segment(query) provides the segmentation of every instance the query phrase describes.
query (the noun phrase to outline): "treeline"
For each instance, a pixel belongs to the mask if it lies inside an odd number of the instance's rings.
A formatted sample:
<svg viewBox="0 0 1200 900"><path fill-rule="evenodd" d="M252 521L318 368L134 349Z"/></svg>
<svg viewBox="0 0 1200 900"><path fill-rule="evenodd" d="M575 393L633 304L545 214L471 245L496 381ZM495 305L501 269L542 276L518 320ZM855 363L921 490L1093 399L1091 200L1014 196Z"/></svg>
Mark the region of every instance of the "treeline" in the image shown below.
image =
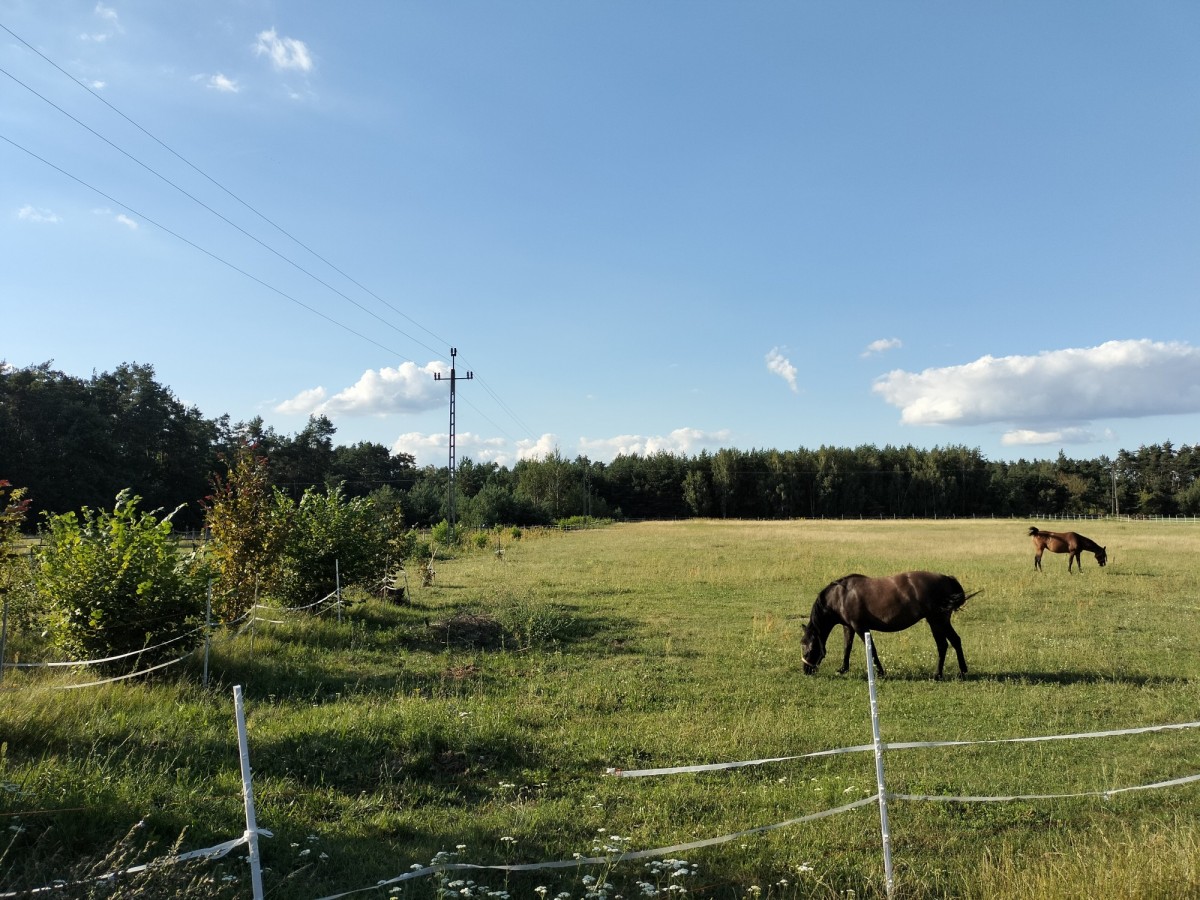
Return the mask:
<svg viewBox="0 0 1200 900"><path fill-rule="evenodd" d="M923 448L904 446L770 450L725 449L688 456L666 453L619 456L609 463L553 455L508 466L461 459L455 477L457 520L466 526L541 525L576 517L646 519L703 516L771 519L801 517L929 517L1120 513L1156 515L1200 514L1200 446L1173 447L1169 442L1091 459L988 461L979 450L962 446ZM142 509L180 509L175 525L196 528L203 520L203 501L242 446L267 459L272 484L297 500L310 488L341 487L347 497L371 497L377 508L398 511L409 526L428 527L448 517L448 467L417 467L413 458L376 443L334 444L336 429L326 417L314 417L295 435L278 434L260 419L233 423L227 415L213 419L180 402L147 365L130 364L84 379L55 370L50 363L18 369L0 363L0 478L27 490L33 513L59 513L84 507L107 508L123 489L142 497Z"/></svg>

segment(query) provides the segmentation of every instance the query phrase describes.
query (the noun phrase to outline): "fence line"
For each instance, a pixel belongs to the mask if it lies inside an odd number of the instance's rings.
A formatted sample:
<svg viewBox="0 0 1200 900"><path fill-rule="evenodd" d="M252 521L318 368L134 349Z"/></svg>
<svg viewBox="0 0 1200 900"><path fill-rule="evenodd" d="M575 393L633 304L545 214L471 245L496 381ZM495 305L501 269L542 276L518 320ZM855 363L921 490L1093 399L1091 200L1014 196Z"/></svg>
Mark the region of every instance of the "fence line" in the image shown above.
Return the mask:
<svg viewBox="0 0 1200 900"><path fill-rule="evenodd" d="M509 872L532 871L588 865L607 865L689 851L825 818L875 803L879 805L887 897L893 896L894 886L891 855L891 835L887 815L887 801L987 803L1096 797L1107 799L1121 793L1160 789L1200 782L1200 773L1147 784L1073 793L1005 795L1001 796L896 794L886 790L883 756L886 750L934 748L1098 738L1197 728L1200 722L1177 723L1092 732L994 739L886 743L880 738L878 705L876 697L871 645L873 636L868 631L864 636L870 698L873 743L796 755L734 762L636 770L606 769L605 775L627 778L724 770L770 763L871 751L875 753L877 790L874 794L841 807L717 837L671 846L607 856L524 864L488 865L453 863L414 868L408 872L372 885L322 897L318 900L334 900L447 871L484 870Z"/></svg>
<svg viewBox="0 0 1200 900"><path fill-rule="evenodd" d="M880 805L888 894L892 892L890 837L886 817L886 801L984 803L1100 797L1106 799L1121 793L1169 788L1200 782L1200 773L1147 784L1071 793L1002 795L998 796L897 794L886 790L882 759L884 750L950 747L1112 737L1200 727L1200 722L1176 723L1104 731L994 739L884 743L878 736L878 705L872 689L871 706L874 743L797 755L736 762L626 771L609 767L605 775L628 778L705 771L726 770L753 765L869 751L876 753L877 792L843 806L733 833L669 846L598 857L585 857L530 863L491 865L451 863L413 868L396 877L321 898L334 900L447 871L481 870L519 872L614 864L691 851L830 817L875 803ZM272 837L272 832L258 827L255 814L252 781L241 684L236 686L234 692L244 804L247 827L242 836L211 847L163 858L103 876L93 881L102 881L141 872L156 864L168 865L199 858L217 859L244 844L249 848L254 900L262 900L261 863L258 850L258 836ZM52 886L0 895L3 899L61 890L66 884L58 881ZM865 634L869 687L874 687L871 653L871 635Z"/></svg>

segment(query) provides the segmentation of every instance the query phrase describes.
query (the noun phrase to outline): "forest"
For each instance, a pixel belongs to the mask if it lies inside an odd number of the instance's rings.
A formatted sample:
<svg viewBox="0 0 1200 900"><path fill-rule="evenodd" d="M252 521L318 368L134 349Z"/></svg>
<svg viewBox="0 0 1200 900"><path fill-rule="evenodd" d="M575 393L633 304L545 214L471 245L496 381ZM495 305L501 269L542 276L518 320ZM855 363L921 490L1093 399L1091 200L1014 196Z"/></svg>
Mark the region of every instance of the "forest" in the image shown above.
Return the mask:
<svg viewBox="0 0 1200 900"><path fill-rule="evenodd" d="M1055 460L991 461L969 446L873 446L778 449L726 449L689 456L666 453L618 456L608 463L554 454L505 466L460 458L454 474L454 509L458 524L472 527L549 525L578 517L631 520L706 517L751 519L1034 516L1038 515L1200 515L1200 445L1174 446L1168 441L1091 459L1070 459L1061 450ZM31 508L25 527L36 528L41 516L85 508L109 508L122 490L140 497L142 509L180 510L173 519L177 527L200 527L204 501L241 447L249 447L266 459L271 482L282 493L297 499L308 489L339 486L346 497L371 497L380 508L399 512L409 527L428 527L448 518L450 468L416 465L412 457L377 443L336 444L336 429L327 417L315 416L296 435L279 434L259 418L233 423L227 414L213 419L179 401L148 364L122 363L112 371L81 378L56 370L50 362L17 369L0 361L0 479L25 490Z"/></svg>

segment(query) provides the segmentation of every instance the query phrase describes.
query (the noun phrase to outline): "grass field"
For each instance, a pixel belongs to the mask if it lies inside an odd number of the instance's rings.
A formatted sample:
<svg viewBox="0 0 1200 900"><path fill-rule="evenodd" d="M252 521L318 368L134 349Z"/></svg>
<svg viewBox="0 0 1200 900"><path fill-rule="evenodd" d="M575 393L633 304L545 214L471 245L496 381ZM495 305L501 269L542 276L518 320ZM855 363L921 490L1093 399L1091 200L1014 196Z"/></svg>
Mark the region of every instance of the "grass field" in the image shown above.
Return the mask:
<svg viewBox="0 0 1200 900"><path fill-rule="evenodd" d="M244 831L231 687L244 685L259 824L275 834L261 845L269 898L316 898L375 885L434 859L489 865L560 860L679 845L818 813L875 794L874 758L860 753L656 778L613 778L604 771L780 757L871 743L870 711L862 645L845 676L838 676L839 634L818 674L803 676L798 647L804 619L819 588L845 573L885 574L920 567L954 574L975 597L954 617L972 672L936 683L934 644L925 625L876 638L888 675L877 687L884 742L993 739L1132 728L1200 720L1199 527L1175 523L1088 522L1080 528L1109 549L1107 569L1086 554L1081 574L1068 575L1066 556L1045 555L1043 574L1033 571L1030 521L687 522L630 524L589 531L536 534L439 563L432 586L414 584L411 608L360 602L336 620L300 616L215 645L210 689L200 687L199 666L157 682L60 691L68 677L6 673L0 709L0 893L109 871L115 865L228 841ZM1200 895L1200 785L1101 796L987 803L892 801L890 819L897 897L1169 897ZM511 897L666 896L671 885L712 898L883 897L885 891L878 806L868 806L681 854L687 870L634 862L523 873L451 872L353 896L478 896L505 890ZM1200 773L1200 728L1110 738L892 751L885 754L889 792L946 796L998 796L1105 792ZM246 864L233 858L139 876L119 889L71 887L59 896L250 896Z"/></svg>

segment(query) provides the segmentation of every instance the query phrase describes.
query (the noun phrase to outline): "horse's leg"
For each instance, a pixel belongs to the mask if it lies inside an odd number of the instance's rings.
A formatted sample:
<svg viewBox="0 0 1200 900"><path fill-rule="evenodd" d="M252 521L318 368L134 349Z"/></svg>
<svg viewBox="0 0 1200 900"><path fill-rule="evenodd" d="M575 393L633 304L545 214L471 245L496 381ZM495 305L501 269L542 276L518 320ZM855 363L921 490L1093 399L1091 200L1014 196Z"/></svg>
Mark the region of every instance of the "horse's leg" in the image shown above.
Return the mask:
<svg viewBox="0 0 1200 900"><path fill-rule="evenodd" d="M1035 570L1041 571L1042 567L1042 551L1038 550L1035 554L1034 558Z"/></svg>
<svg viewBox="0 0 1200 900"><path fill-rule="evenodd" d="M877 648L874 640L872 640L871 647L874 664L878 675L882 677L886 677L886 673L879 658Z"/></svg>
<svg viewBox="0 0 1200 900"><path fill-rule="evenodd" d="M854 641L855 633L851 627L847 625L843 625L844 639L844 654L842 667L838 670L838 674L845 674L849 668L850 658Z"/></svg>
<svg viewBox="0 0 1200 900"><path fill-rule="evenodd" d="M1069 551L1068 569L1069 575L1072 571L1072 565L1078 561L1081 570L1081 562L1079 562L1079 551Z"/></svg>
<svg viewBox="0 0 1200 900"><path fill-rule="evenodd" d="M946 636L955 650L961 675L967 674L968 670L962 648L961 639L949 621L946 622Z"/></svg>
<svg viewBox="0 0 1200 900"><path fill-rule="evenodd" d="M943 676L944 664L948 643L943 624L930 619L928 623L937 647L938 659L938 664L935 676L935 680L942 680Z"/></svg>

